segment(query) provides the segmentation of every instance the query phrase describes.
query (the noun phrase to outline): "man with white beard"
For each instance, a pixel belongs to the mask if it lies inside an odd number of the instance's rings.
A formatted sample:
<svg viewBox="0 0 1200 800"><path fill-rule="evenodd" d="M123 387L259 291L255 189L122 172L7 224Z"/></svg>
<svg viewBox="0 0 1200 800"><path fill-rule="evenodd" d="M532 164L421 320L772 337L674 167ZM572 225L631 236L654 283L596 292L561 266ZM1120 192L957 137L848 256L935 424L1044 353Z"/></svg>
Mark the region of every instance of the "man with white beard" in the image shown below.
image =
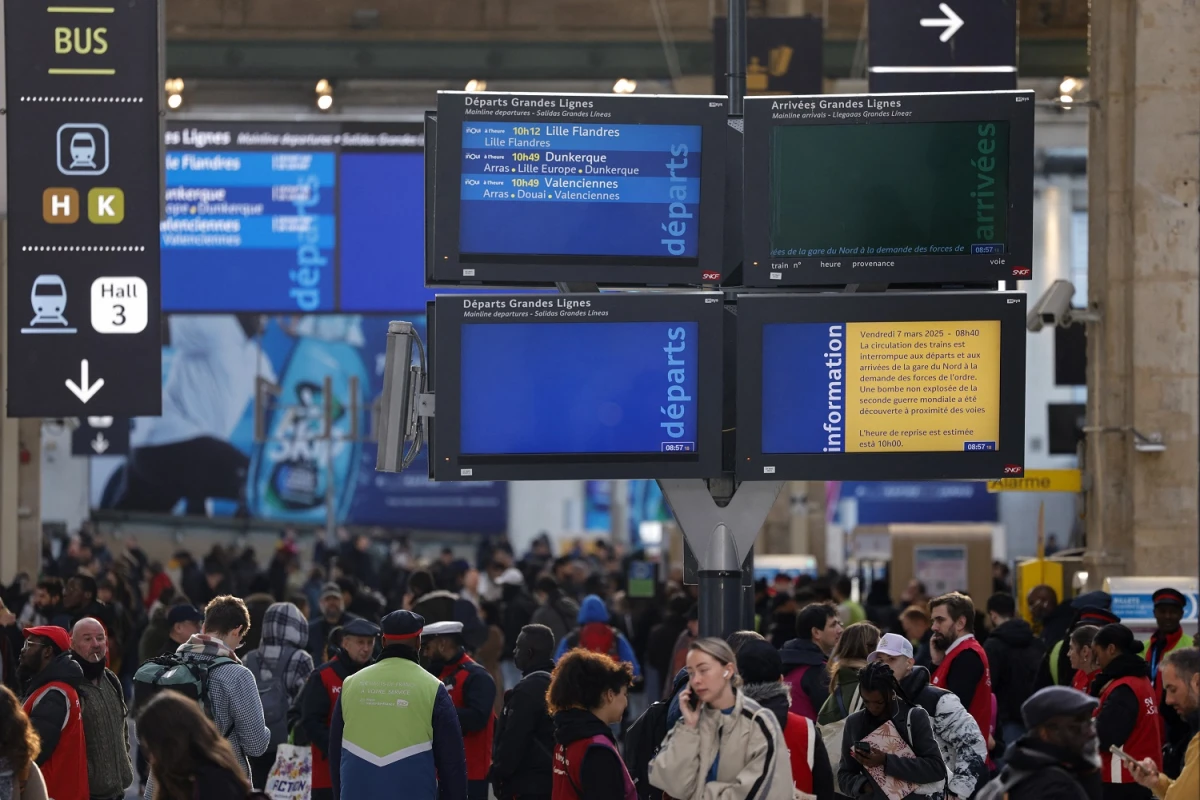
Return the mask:
<svg viewBox="0 0 1200 800"><path fill-rule="evenodd" d="M79 620L73 627L71 637L72 656L83 671L85 680L79 687L87 756L89 793L91 800L120 800L133 781L133 770L128 747L127 722L127 709L120 680L106 665L109 646L105 629L98 620L89 617Z"/></svg>
<svg viewBox="0 0 1200 800"><path fill-rule="evenodd" d="M1036 692L1022 706L1021 711L1027 734L1009 747L1005 757L1006 765L997 778L985 786L977 796L978 800L995 800L1006 797L1010 800L1100 800L1103 790L1099 744L1093 715L1099 703L1096 699L1069 687L1051 686Z"/></svg>

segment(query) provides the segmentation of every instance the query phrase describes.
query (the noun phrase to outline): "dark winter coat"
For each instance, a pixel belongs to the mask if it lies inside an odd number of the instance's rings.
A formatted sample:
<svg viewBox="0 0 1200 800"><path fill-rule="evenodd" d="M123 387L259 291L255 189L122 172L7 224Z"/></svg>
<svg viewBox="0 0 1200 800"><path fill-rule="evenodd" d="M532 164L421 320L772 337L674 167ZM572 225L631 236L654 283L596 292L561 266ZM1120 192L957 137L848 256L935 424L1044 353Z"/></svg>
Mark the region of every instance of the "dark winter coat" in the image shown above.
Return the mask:
<svg viewBox="0 0 1200 800"><path fill-rule="evenodd" d="M1044 742L1032 735L1027 735L1009 747L1005 757L1006 765L996 780L1005 781L1021 777L1008 791L1008 800L1100 800L1103 791L1102 779L1098 768L1085 762L1081 757Z"/></svg>
<svg viewBox="0 0 1200 800"><path fill-rule="evenodd" d="M914 752L915 758L902 758L888 754L884 767L885 774L913 782L921 786L908 797L927 797L938 800L943 794L934 784L946 784L947 770L934 735L928 714L920 707L910 709L897 700L891 721ZM841 758L838 774L838 783L841 793L850 797L871 800L886 800L886 796L878 787L862 765L850 755L852 746L883 725L888 720L877 720L864 709L850 715L846 720L843 735Z"/></svg>
<svg viewBox="0 0 1200 800"><path fill-rule="evenodd" d="M782 731L786 732L789 721L790 702L790 687L784 682L749 684L742 687L743 693L774 714ZM819 730L814 728L813 762L811 766L813 781L813 794L820 799L834 797L834 777L828 754Z"/></svg>
<svg viewBox="0 0 1200 800"><path fill-rule="evenodd" d="M503 711L497 723L494 738L492 763L489 779L496 790L496 796L502 800L514 797L537 796L550 796L552 789L553 775L554 723L547 709L546 695L554 665L550 660L526 671L521 681L505 695Z"/></svg>
<svg viewBox="0 0 1200 800"><path fill-rule="evenodd" d="M605 747L593 746L588 749L579 770L580 778L581 800L614 800L625 795L625 776L624 769L616 750ZM568 709L555 713L554 718L555 742L565 747L576 741L600 735L613 739L611 728L590 712L580 709Z"/></svg>
<svg viewBox="0 0 1200 800"><path fill-rule="evenodd" d="M1010 619L998 626L983 645L988 658L993 693L997 699L999 722L1022 724L1020 707L1033 692L1039 669L1045 654L1045 644L1035 636L1029 623L1022 619Z"/></svg>
<svg viewBox="0 0 1200 800"><path fill-rule="evenodd" d="M830 677L825 667L828 658L812 640L792 639L784 644L780 651L785 679L791 671L803 666L809 667L800 682L800 687L808 697L815 712L819 711L828 697ZM788 680L792 685L795 692L795 682Z"/></svg>

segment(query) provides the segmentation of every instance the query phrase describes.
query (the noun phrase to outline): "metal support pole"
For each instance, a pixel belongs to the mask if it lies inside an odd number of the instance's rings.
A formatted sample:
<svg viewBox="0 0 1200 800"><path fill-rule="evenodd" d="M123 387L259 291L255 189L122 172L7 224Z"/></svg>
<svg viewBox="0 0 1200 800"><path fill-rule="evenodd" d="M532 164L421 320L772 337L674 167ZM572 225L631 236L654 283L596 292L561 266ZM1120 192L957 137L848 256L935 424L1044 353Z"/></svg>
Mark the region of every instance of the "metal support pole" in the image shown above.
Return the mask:
<svg viewBox="0 0 1200 800"><path fill-rule="evenodd" d="M729 481L713 480L713 488L730 490L723 494L729 498L727 505L719 506L708 483L702 480L658 480L659 484L698 562L700 595L699 608L700 635L724 637L746 626L743 614L743 564L784 482L746 482L734 489Z"/></svg>
<svg viewBox="0 0 1200 800"><path fill-rule="evenodd" d="M733 117L740 117L743 113L743 100L746 92L747 36L747 0L728 0L727 51L727 78L728 114Z"/></svg>

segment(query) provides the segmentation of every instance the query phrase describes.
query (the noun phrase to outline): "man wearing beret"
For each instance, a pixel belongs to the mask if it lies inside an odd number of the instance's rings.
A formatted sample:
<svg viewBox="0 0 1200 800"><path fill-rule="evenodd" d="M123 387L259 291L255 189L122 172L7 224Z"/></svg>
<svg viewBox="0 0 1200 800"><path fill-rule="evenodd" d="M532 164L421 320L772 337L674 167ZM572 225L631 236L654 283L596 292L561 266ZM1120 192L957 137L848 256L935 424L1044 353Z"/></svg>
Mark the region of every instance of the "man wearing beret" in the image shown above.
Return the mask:
<svg viewBox="0 0 1200 800"><path fill-rule="evenodd" d="M980 800L993 800L1006 797L1010 800L1100 800L1103 792L1100 772L1101 758L1093 715L1099 703L1096 699L1068 687L1051 686L1034 693L1021 707L1022 718L1028 733L1008 748L1005 757L1006 764L996 779L984 786L978 796Z"/></svg>
<svg viewBox="0 0 1200 800"><path fill-rule="evenodd" d="M1189 726L1166 700L1164 689L1162 664L1167 655L1176 650L1194 647L1193 639L1184 633L1181 624L1184 614L1187 599L1183 593L1173 588L1163 588L1153 593L1153 612L1158 626L1144 652L1144 656L1150 668L1150 679L1153 684L1164 728L1164 772L1171 777L1178 776L1183 765L1183 758L1191 732Z"/></svg>
<svg viewBox="0 0 1200 800"><path fill-rule="evenodd" d="M467 800L466 760L457 711L444 684L420 666L418 659L425 619L408 611L394 611L380 621L384 647L377 662L345 678L330 724L329 765L334 800L387 800Z"/></svg>
<svg viewBox="0 0 1200 800"><path fill-rule="evenodd" d="M379 626L364 619L355 618L338 630L342 633L340 646L330 645L332 659L317 668L310 674L297 702L300 707L300 725L303 736L312 744L312 800L331 800L333 795L329 764L330 727L334 709L346 678L356 673L370 663L379 631Z"/></svg>

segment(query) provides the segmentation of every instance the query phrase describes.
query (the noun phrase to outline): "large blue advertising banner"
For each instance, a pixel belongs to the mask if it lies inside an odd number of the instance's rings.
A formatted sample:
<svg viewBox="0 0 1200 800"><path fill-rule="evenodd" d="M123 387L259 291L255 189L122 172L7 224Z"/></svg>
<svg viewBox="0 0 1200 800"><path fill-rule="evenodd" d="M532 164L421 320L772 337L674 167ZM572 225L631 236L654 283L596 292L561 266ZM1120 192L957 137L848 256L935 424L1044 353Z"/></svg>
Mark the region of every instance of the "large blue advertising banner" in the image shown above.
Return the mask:
<svg viewBox="0 0 1200 800"><path fill-rule="evenodd" d="M323 524L331 501L339 523L445 530L495 532L507 529L507 485L487 482L434 484L426 479L423 461L402 474L376 473L376 445L369 440L373 403L381 394L388 316L338 315L297 315L265 318L257 315L172 315L168 320L168 341L164 349L163 416L136 419L128 460L100 459L93 463L94 506L119 510L220 516L237 515L302 524ZM254 441L254 394L260 378L277 388L265 417L266 441ZM325 437L325 378L332 380L332 436ZM419 332L424 337L423 316L407 317L420 323Z"/></svg>

